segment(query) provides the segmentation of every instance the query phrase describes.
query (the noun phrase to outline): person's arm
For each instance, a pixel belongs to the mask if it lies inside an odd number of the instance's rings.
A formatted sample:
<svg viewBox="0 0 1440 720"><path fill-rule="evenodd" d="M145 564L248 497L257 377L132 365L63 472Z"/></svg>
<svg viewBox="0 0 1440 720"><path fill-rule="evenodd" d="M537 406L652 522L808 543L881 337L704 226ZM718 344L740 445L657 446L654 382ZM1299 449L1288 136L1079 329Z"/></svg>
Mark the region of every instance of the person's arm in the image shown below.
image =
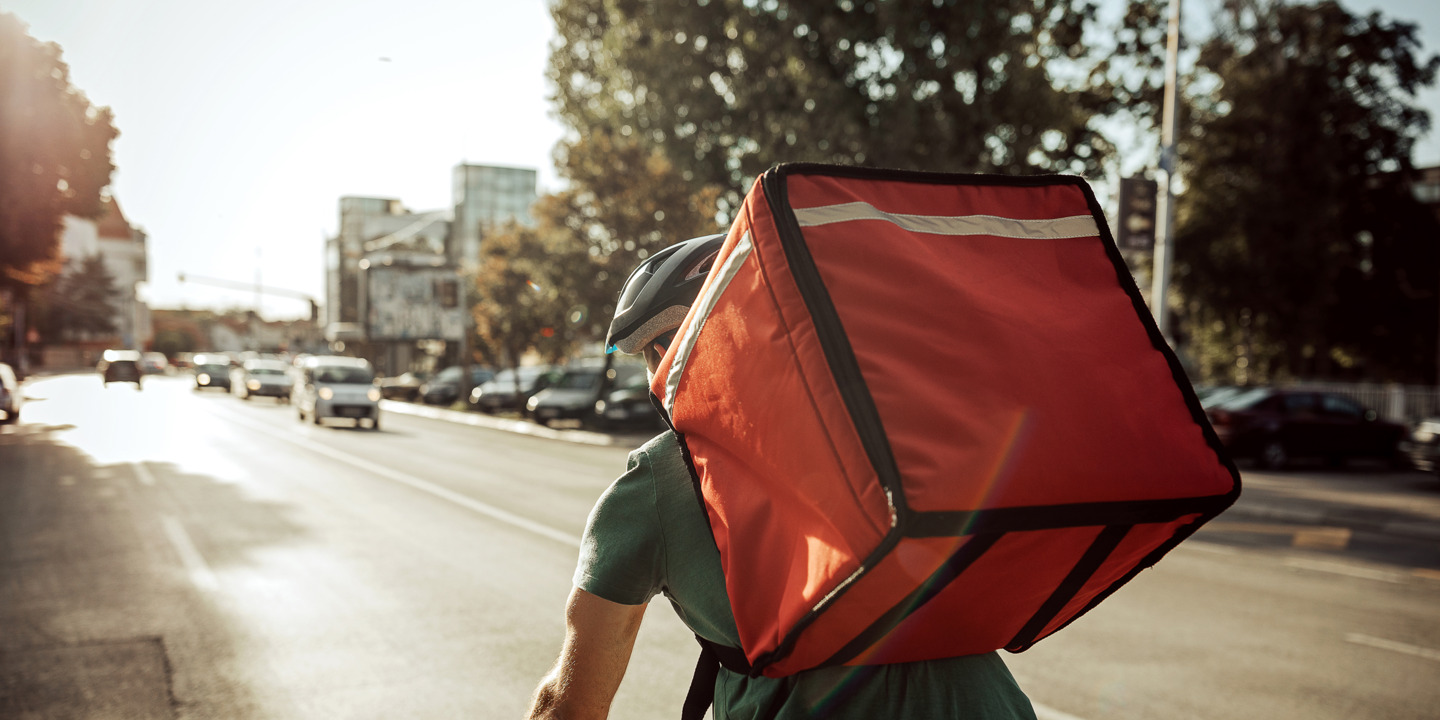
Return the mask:
<svg viewBox="0 0 1440 720"><path fill-rule="evenodd" d="M608 717L610 705L624 675L645 610L645 605L626 605L612 602L575 587L568 598L566 611L567 631L562 650L555 666L538 687L528 717L532 720L602 720Z"/></svg>

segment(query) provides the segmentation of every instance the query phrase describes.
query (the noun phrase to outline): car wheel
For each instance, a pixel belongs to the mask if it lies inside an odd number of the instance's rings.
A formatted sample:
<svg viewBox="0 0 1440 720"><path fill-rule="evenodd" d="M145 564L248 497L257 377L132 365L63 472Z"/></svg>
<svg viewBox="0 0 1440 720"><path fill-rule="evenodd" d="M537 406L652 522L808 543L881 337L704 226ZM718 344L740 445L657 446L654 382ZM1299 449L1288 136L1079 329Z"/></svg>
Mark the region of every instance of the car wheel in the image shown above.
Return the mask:
<svg viewBox="0 0 1440 720"><path fill-rule="evenodd" d="M1279 439L1270 439L1261 448L1258 459L1261 466L1270 469L1282 469L1289 461L1288 451Z"/></svg>
<svg viewBox="0 0 1440 720"><path fill-rule="evenodd" d="M320 415L319 416L318 410L312 414L312 418L313 424L317 425L317 426L322 424Z"/></svg>

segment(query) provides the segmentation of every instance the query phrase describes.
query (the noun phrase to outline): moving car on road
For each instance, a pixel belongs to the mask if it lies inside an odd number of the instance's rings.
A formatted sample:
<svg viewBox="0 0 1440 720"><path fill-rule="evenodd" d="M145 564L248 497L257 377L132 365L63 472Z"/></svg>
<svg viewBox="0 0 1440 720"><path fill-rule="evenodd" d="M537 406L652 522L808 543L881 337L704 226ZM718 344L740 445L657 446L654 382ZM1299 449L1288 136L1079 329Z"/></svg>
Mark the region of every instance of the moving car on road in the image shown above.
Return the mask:
<svg viewBox="0 0 1440 720"><path fill-rule="evenodd" d="M244 362L240 371L236 392L241 398L247 400L254 396L269 396L288 403L291 396L293 382L290 373L290 365L283 361L271 359L252 359Z"/></svg>
<svg viewBox="0 0 1440 720"><path fill-rule="evenodd" d="M1440 475L1440 417L1429 417L1416 424L1412 430L1406 443L1406 448L1410 463L1415 469Z"/></svg>
<svg viewBox="0 0 1440 720"><path fill-rule="evenodd" d="M142 364L142 357L138 351L130 350L106 350L97 368L102 376L102 385L107 386L113 382L133 382L138 390L141 386Z"/></svg>
<svg viewBox="0 0 1440 720"><path fill-rule="evenodd" d="M608 369L602 364L580 366L568 369L550 386L532 396L526 403L527 415L535 421L548 426L557 421L566 420L578 420L585 424L595 422L595 404L607 393L616 388L627 388L645 380L645 367L638 364L618 363Z"/></svg>
<svg viewBox="0 0 1440 720"><path fill-rule="evenodd" d="M381 393L374 383L375 375L369 362L360 358L337 356L313 356L305 359L301 364L293 385L292 400L302 421L309 417L318 426L325 417L354 419L356 427L360 427L363 421L369 420L371 430L378 430L380 417L379 404Z"/></svg>
<svg viewBox="0 0 1440 720"><path fill-rule="evenodd" d="M18 378L12 367L5 363L0 363L0 413L4 413L0 420L0 424L12 424L18 421L20 414L22 399Z"/></svg>
<svg viewBox="0 0 1440 720"><path fill-rule="evenodd" d="M1219 438L1234 457L1252 457L1263 468L1282 468L1296 458L1319 458L1336 466L1351 458L1376 458L1400 464L1399 444L1404 433L1403 426L1379 418L1378 414L1350 398L1336 393L1272 388L1254 388L1207 409L1207 414Z"/></svg>
<svg viewBox="0 0 1440 720"><path fill-rule="evenodd" d="M228 392L231 388L231 364L227 355L207 354L205 355L195 355L193 359L194 387L196 391L205 388L222 388Z"/></svg>
<svg viewBox="0 0 1440 720"><path fill-rule="evenodd" d="M420 388L429 377L428 373L418 372L405 372L398 376L382 378L376 381L383 397L387 399L414 402L419 395Z"/></svg>

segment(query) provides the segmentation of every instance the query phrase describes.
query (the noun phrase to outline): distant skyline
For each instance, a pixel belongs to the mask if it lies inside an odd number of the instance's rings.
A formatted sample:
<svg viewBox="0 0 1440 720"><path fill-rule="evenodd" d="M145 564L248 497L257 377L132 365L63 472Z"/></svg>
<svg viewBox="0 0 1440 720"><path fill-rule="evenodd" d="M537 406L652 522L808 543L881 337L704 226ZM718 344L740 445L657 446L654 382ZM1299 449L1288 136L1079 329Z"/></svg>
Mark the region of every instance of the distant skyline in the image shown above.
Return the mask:
<svg viewBox="0 0 1440 720"><path fill-rule="evenodd" d="M353 195L395 198L414 211L445 209L451 204L450 170L460 162L535 168L541 193L559 189L551 154L565 130L551 115L545 69L554 29L544 0L453 2L434 0L317 0L301 3L266 0L228 4L173 0L0 0L0 9L20 17L35 38L60 44L74 83L97 105L111 106L121 135L114 145L115 174L111 188L125 215L149 235L150 273L145 295L152 307L251 308L255 293L178 282L179 273L233 280L312 294L323 302L323 240L337 231L339 197ZM1418 22L1426 52L1440 52L1440 3L1433 0L1371 0L1344 4L1354 12L1380 11L1390 18ZM273 320L308 315L305 302L275 297L263 300L261 313ZM1415 154L1418 164L1440 165L1440 132L1431 131ZM1418 100L1440 124L1440 90L1431 87ZM1217 0L1185 0L1187 18L1204 18Z"/></svg>

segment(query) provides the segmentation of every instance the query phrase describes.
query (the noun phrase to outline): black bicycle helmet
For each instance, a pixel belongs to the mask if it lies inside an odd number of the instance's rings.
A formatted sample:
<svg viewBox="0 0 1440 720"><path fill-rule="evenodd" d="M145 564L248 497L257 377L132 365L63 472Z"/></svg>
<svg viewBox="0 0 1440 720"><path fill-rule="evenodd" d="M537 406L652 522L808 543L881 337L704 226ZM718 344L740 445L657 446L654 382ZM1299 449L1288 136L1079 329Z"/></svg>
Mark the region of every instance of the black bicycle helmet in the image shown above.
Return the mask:
<svg viewBox="0 0 1440 720"><path fill-rule="evenodd" d="M661 335L679 327L698 294L718 252L727 237L724 233L689 239L668 247L647 258L630 274L620 295L606 341L606 353L618 351L628 354L639 354Z"/></svg>

